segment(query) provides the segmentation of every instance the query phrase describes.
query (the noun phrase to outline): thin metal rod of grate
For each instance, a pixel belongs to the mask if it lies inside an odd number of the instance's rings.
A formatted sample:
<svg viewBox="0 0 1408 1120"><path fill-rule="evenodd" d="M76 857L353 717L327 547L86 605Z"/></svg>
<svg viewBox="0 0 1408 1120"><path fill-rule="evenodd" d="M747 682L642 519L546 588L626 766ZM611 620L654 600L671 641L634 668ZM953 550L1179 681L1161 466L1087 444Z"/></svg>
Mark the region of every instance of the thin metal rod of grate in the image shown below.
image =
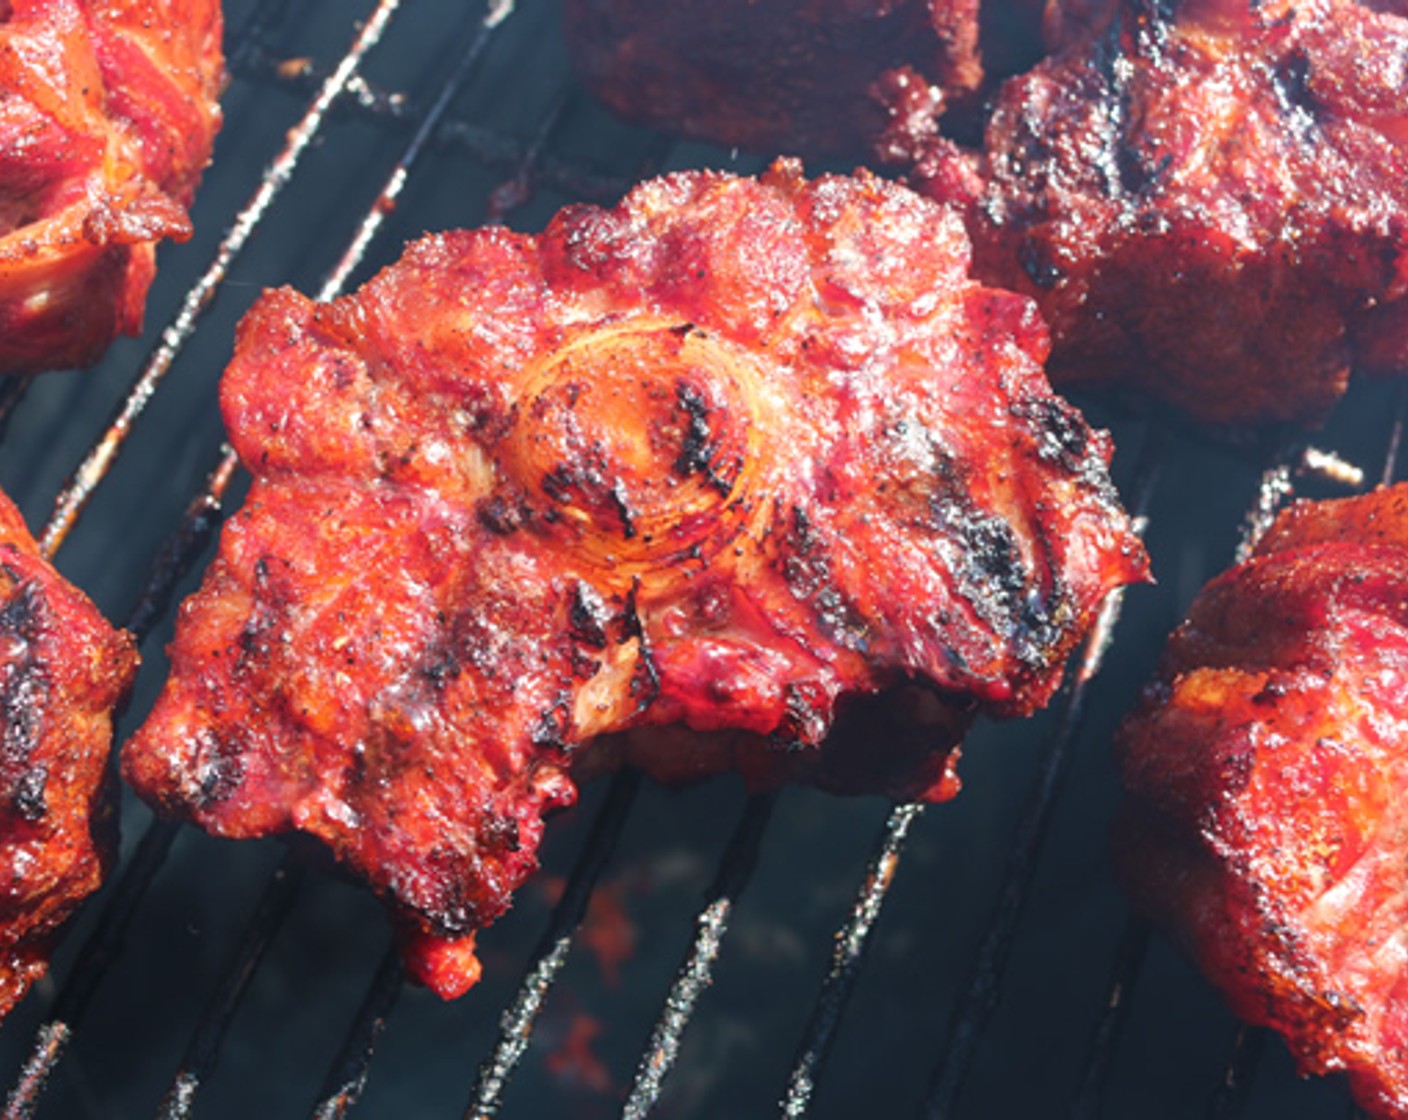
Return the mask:
<svg viewBox="0 0 1408 1120"><path fill-rule="evenodd" d="M695 1011L699 997L711 981L713 963L717 960L734 908L750 880L766 827L776 802L776 792L751 796L723 855L714 884L707 895L707 902L696 918L696 932L640 1060L635 1078L622 1113L623 1120L640 1120L649 1114L658 1100L663 1083L674 1065L684 1032Z"/></svg>
<svg viewBox="0 0 1408 1120"><path fill-rule="evenodd" d="M149 827L114 885L95 928L82 947L77 962L56 997L50 1017L37 1029L34 1045L5 1104L4 1120L31 1120L40 1097L109 966L120 953L130 919L156 870L165 860L179 826L159 820Z"/></svg>
<svg viewBox="0 0 1408 1120"><path fill-rule="evenodd" d="M53 557L109 470L137 420L175 360L194 333L199 320L210 308L230 269L280 192L293 176L303 156L319 132L330 106L341 94L367 53L379 42L402 0L378 0L377 6L298 124L289 132L286 146L267 168L254 195L236 217L206 271L187 294L176 316L162 332L161 340L104 433L66 483L39 540L44 555Z"/></svg>
<svg viewBox="0 0 1408 1120"><path fill-rule="evenodd" d="M1398 474L1405 427L1408 423L1408 383L1400 383L1395 389L1395 399L1394 420L1386 447L1383 468L1379 479L1380 485L1387 486L1394 482Z"/></svg>
<svg viewBox="0 0 1408 1120"><path fill-rule="evenodd" d="M464 153L485 166L513 171L531 160L533 142L499 132L488 126L461 118L447 119L434 138L437 148ZM639 177L629 178L603 168L593 168L544 153L530 161L537 165L536 176L542 185L575 199L605 202L617 200ZM349 84L346 97L336 105L336 111L351 113L360 118L393 129L404 129L412 118L405 93L381 88L357 75ZM312 90L325 74L325 69L304 60L283 60L267 50L251 52L234 70L237 75L303 95ZM659 144L665 148L675 141L661 134Z"/></svg>
<svg viewBox="0 0 1408 1120"><path fill-rule="evenodd" d="M186 1120L192 1113L196 1091L214 1070L224 1038L250 982L292 905L305 873L301 863L287 853L271 877L245 930L230 964L202 1013L179 1068L156 1114L158 1120Z"/></svg>
<svg viewBox="0 0 1408 1120"><path fill-rule="evenodd" d="M923 804L913 803L894 807L884 825L875 855L871 860L847 922L836 934L831 964L797 1052L780 1113L789 1120L804 1116L810 1106L818 1074L828 1055L836 1031L861 968L870 937L891 884L910 829L926 808Z"/></svg>
<svg viewBox="0 0 1408 1120"><path fill-rule="evenodd" d="M562 895L554 909L517 992L500 1019L500 1035L490 1056L481 1064L465 1116L466 1120L488 1120L498 1114L507 1085L526 1051L536 1020L569 954L576 931L584 918L594 887L611 858L639 788L639 773L627 770L617 775L595 820L590 835L571 872Z"/></svg>
<svg viewBox="0 0 1408 1120"><path fill-rule="evenodd" d="M1130 914L1121 937L1103 1011L1093 1032L1082 1074L1073 1097L1069 1115L1071 1120L1097 1120L1101 1113L1107 1081L1120 1035L1128 1020L1134 992L1148 948L1150 932L1146 923Z"/></svg>
<svg viewBox="0 0 1408 1120"><path fill-rule="evenodd" d="M0 437L4 433L14 413L23 399L33 381L33 376L12 376L5 379L0 389Z"/></svg>
<svg viewBox="0 0 1408 1120"><path fill-rule="evenodd" d="M1207 1120L1230 1120L1244 1113L1255 1073L1263 1055L1269 1034L1266 1030L1241 1023L1234 1038L1229 1058L1222 1077L1209 1099L1206 1112Z"/></svg>
<svg viewBox="0 0 1408 1120"><path fill-rule="evenodd" d="M345 1041L330 1069L311 1114L312 1120L341 1120L359 1100L367 1082L372 1058L387 1020L404 985L404 968L399 948L393 943L384 955Z"/></svg>
<svg viewBox="0 0 1408 1120"><path fill-rule="evenodd" d="M1054 809L1060 795L1083 720L1091 684L1102 666L1104 654L1112 639L1123 601L1122 588L1108 594L1097 620L1085 642L1074 678L1067 690L1054 733L1043 746L1035 781L1018 825L1017 836L1009 856L999 897L969 972L967 982L950 1018L946 1047L932 1077L922 1110L927 1120L943 1120L953 1114L957 1098L967 1075L980 1037L995 1008L1002 979ZM1147 432L1136 469L1131 510L1136 531L1142 535L1147 526L1147 513L1166 455L1168 433L1160 426Z"/></svg>

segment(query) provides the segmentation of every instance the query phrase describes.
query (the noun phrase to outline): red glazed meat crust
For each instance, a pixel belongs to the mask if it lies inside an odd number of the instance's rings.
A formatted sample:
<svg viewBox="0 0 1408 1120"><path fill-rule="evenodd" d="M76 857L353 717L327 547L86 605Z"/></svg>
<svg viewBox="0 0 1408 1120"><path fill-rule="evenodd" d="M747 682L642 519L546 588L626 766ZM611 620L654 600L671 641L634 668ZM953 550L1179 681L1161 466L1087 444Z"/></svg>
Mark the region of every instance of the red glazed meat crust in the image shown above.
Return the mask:
<svg viewBox="0 0 1408 1120"><path fill-rule="evenodd" d="M901 187L867 176L806 181L786 162L760 180L687 172L640 185L617 209L567 208L537 237L493 229L425 237L357 294L320 306L287 289L265 295L243 322L221 395L229 435L255 481L198 593L183 606L166 690L124 753L124 776L161 810L228 837L297 831L317 838L393 906L415 976L450 995L474 982L473 932L500 913L534 863L543 814L574 799L572 770L629 757L668 780L737 767L756 788L790 780L935 799L954 792L949 752L976 709L1021 716L1046 702L1106 591L1146 576L1145 558L1107 478L1110 442L1049 391L1041 370L1047 338L1030 302L968 281L968 247L957 219ZM918 681L934 736L923 751L820 747L845 698ZM597 736L664 725L694 734L586 748Z"/></svg>
<svg viewBox="0 0 1408 1120"><path fill-rule="evenodd" d="M113 708L124 699L137 667L136 647L128 633L113 630L86 598L62 580L41 556L17 509L0 493L0 1015L6 1014L47 967L48 957L66 919L98 887L116 855L116 784L110 756Z"/></svg>
<svg viewBox="0 0 1408 1120"><path fill-rule="evenodd" d="M1345 1071L1358 1104L1374 1116L1408 1118L1408 970L1404 966L1408 919L1408 656L1408 485L1351 500L1297 504L1281 516L1250 560L1208 584L1171 640L1159 675L1118 737L1127 798L1115 847L1122 879L1137 905L1185 946L1242 1019L1280 1031L1304 1072Z"/></svg>
<svg viewBox="0 0 1408 1120"><path fill-rule="evenodd" d="M214 0L8 0L0 5L0 349L0 373L25 373L92 363L118 333L137 333L154 271L156 242L191 236L187 212L221 117L216 99L224 81L220 8Z"/></svg>
<svg viewBox="0 0 1408 1120"><path fill-rule="evenodd" d="M1034 296L1053 331L1050 377L1055 385L1113 386L1174 404L1200 421L1219 426L1321 422L1343 391L1350 369L1395 374L1408 367L1408 25L1402 2L1194 0L1179 4L1069 0L1048 7L1047 32L1059 41L1059 51L1000 90L979 155L937 142L911 178L917 189L947 203L966 199L978 277Z"/></svg>

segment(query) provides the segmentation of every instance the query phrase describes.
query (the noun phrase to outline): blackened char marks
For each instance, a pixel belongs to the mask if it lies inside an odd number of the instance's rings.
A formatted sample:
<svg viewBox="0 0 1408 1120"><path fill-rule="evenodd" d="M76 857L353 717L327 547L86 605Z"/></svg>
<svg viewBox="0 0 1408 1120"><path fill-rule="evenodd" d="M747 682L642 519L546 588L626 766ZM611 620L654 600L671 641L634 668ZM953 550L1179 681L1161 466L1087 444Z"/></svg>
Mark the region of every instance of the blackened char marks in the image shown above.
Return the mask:
<svg viewBox="0 0 1408 1120"><path fill-rule="evenodd" d="M1398 377L1408 352L1402 261L1408 257L1408 111L1402 76L1408 33L1405 9L1353 0L1152 2L1124 0L1100 5L1047 58L997 91L979 154L938 145L919 162L913 178L939 200L963 205L969 216L977 270L988 282L1030 293L1053 332L1049 374L1054 385L1116 388L1127 402L1163 401L1201 422L1235 432L1255 424L1319 425L1344 390L1351 370Z"/></svg>
<svg viewBox="0 0 1408 1120"><path fill-rule="evenodd" d="M10 591L0 607L0 639L8 653L0 667L0 717L4 726L0 736L0 773L11 805L24 820L34 822L47 812L44 792L48 769L41 764L33 767L30 761L39 743L49 703L50 686L48 671L39 654L44 629L53 623L39 588L6 563L2 570Z"/></svg>
<svg viewBox="0 0 1408 1120"><path fill-rule="evenodd" d="M864 619L847 600L834 578L825 534L805 507L797 504L791 510L783 531L785 544L782 574L793 594L810 605L820 626L830 639L845 648L862 651L866 648L867 638Z"/></svg>
<svg viewBox="0 0 1408 1120"><path fill-rule="evenodd" d="M96 609L47 564L14 506L0 494L0 863L5 869L4 891L0 893L0 1016L4 1015L42 973L61 929L80 902L97 889L116 851L114 772L110 764L112 710L124 697L136 668L135 646L129 636L111 630Z"/></svg>
<svg viewBox="0 0 1408 1120"><path fill-rule="evenodd" d="M942 763L979 706L1000 715L1029 714L1059 686L1059 667L1109 588L1144 578L1145 562L1122 517L1057 457L1040 458L1004 409L1011 399L1044 394L1041 323L1022 299L985 292L967 277L968 248L959 219L896 184L865 174L809 181L784 161L758 180L698 171L640 184L616 210L568 209L536 236L472 230L424 238L360 292L318 307L288 291L263 299L246 319L220 392L232 441L256 475L253 502L228 526L205 586L183 609L166 690L124 752L124 774L158 805L226 836L295 831L316 837L392 907L412 975L449 997L477 977L468 933L500 911L533 867L544 813L572 801L574 773L609 766L632 737L660 736L646 767L668 781L735 767L757 789L797 780L839 789L941 799L956 791ZM311 315L337 326L336 347L355 350L377 399L396 403L366 435L372 455L313 472L261 418L290 411L285 339ZM876 741L838 770L824 740L840 701L915 680L944 693L930 756ZM1044 534L1070 542L1072 608L1038 664L1026 556L1043 552ZM219 733L206 754L239 744L246 770L237 794L213 801L179 750L195 727ZM981 477L936 518L930 442ZM326 394L299 399L298 429L343 432ZM1009 509L1016 493L1047 523L1038 534ZM418 454L387 476L378 455ZM466 423L465 400L488 419Z"/></svg>

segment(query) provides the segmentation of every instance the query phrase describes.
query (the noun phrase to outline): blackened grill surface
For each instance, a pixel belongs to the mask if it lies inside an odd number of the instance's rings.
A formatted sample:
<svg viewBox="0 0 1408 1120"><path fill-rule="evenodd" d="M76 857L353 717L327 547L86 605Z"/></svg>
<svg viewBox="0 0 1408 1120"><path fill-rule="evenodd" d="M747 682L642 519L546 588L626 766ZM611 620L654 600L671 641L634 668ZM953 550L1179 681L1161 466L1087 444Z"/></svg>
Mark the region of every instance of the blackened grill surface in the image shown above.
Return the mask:
<svg viewBox="0 0 1408 1120"><path fill-rule="evenodd" d="M1175 432L1150 503L1148 541L1161 584L1129 593L1107 665L1093 683L989 1018L975 1044L952 1114L973 1117L1062 1116L1084 1085L1128 921L1107 870L1106 827L1116 795L1108 741L1197 587L1228 562L1273 450L1209 445ZM407 0L364 68L372 112L337 110L263 222L59 554L59 567L116 619L129 615L155 556L220 456L214 384L229 355L234 323L263 286L284 283L317 292L408 144L416 110L434 97L485 9L461 0ZM1021 818L1058 718L1054 713L1020 724L982 725L965 748L962 796L913 822L844 1015L815 1078L810 1117L909 1116L919 1113L999 895ZM549 993L518 1071L502 1091L503 1117L618 1116L745 799L736 782L720 780L674 794L643 783L558 982ZM791 789L774 806L747 892L741 895L654 1115L671 1118L775 1115L843 926L892 806ZM498 24L450 110L451 123L417 166L353 282L398 256L403 242L425 230L473 225L498 212L514 227L534 231L565 202L607 199L643 172L706 165L751 174L763 163L620 126L573 87L556 34L556 4L522 0ZM194 212L195 241L162 251L144 339L120 342L96 370L38 378L11 414L0 450L0 479L37 529L49 516L66 475L83 458L317 87L375 6L368 0L291 2L225 95L227 124ZM150 887L37 1111L40 1117L153 1116L282 853L280 845L221 843L184 829ZM193 1106L201 1118L308 1115L383 958L388 936L379 907L361 892L319 872L307 877L248 989ZM408 988L387 1018L355 1116L459 1116L590 826L608 785L601 781L549 830L542 873L483 940L484 983L453 1005ZM1150 1118L1207 1116L1233 1054L1238 1027L1188 965L1156 937L1143 954L1121 1028L1094 1064L1105 1067L1104 1116ZM1348 1099L1334 1082L1300 1082L1275 1040L1265 1046L1236 1105L1244 1118L1344 1117ZM1392 393L1360 385L1316 441L1378 474L1391 437ZM99 909L89 906L47 981L0 1028L0 1069L11 1081ZM1127 498L1147 425L1079 401L1117 436L1115 478ZM170 612L143 648L147 661L123 729L136 727L162 678ZM230 36L275 2L228 0ZM150 817L128 797L124 829L127 860ZM1336 488L1299 478L1298 493L1336 495Z"/></svg>

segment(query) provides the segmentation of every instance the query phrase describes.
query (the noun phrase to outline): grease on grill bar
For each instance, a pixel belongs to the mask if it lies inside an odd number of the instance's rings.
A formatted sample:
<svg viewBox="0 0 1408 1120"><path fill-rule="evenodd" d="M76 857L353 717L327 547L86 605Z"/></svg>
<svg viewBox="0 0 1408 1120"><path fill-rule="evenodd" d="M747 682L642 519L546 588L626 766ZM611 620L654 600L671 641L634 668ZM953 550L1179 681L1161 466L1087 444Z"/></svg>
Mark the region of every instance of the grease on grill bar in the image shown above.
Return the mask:
<svg viewBox="0 0 1408 1120"><path fill-rule="evenodd" d="M776 792L751 796L724 854L704 908L697 914L695 935L643 1053L623 1113L623 1120L641 1120L654 1109L664 1081L676 1061L682 1037L704 989L711 983L712 969L728 929L731 912L751 879L761 843L776 801Z"/></svg>
<svg viewBox="0 0 1408 1120"><path fill-rule="evenodd" d="M896 806L888 817L847 922L836 934L832 961L800 1045L782 1105L783 1116L789 1120L797 1120L807 1112L816 1088L816 1079L826 1059L842 1015L861 968L872 931L894 877L909 831L926 807L919 802Z"/></svg>
<svg viewBox="0 0 1408 1120"><path fill-rule="evenodd" d="M481 1064L465 1120L490 1120L501 1108L503 1091L525 1054L539 1013L566 960L575 933L584 918L588 902L600 876L612 856L640 784L639 773L624 770L616 776L591 832L572 870L565 887L514 998L501 1017L501 1031L492 1055Z"/></svg>

